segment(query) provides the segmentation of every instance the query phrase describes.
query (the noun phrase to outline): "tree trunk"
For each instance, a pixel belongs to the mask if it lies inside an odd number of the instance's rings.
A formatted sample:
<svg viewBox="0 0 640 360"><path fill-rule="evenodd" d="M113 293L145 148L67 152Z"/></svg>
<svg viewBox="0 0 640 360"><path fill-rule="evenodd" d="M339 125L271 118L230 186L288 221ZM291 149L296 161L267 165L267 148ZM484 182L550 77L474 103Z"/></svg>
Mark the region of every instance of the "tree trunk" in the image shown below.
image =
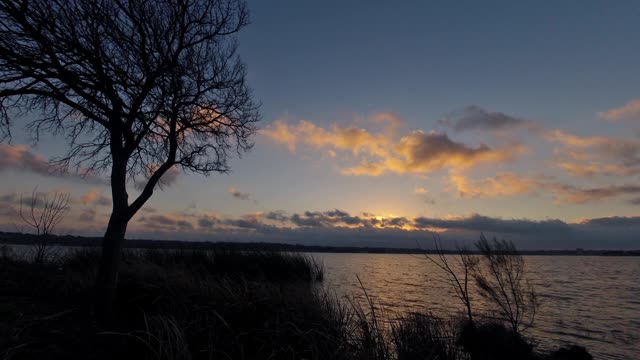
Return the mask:
<svg viewBox="0 0 640 360"><path fill-rule="evenodd" d="M124 244L126 231L128 220L123 216L114 212L111 216L107 229L102 242L102 251L99 269L96 281L96 313L97 319L101 325L109 327L113 319L114 314L113 309L116 293L118 278L118 270L121 253Z"/></svg>
<svg viewBox="0 0 640 360"><path fill-rule="evenodd" d="M109 327L113 324L114 307L118 278L118 270L121 254L125 239L125 234L130 217L129 212L128 196L126 186L126 172L128 159L118 144L121 143L120 136L112 134L111 150L113 162L111 172L112 212L102 243L102 250L100 263L96 281L96 290L95 309L97 320L102 326Z"/></svg>

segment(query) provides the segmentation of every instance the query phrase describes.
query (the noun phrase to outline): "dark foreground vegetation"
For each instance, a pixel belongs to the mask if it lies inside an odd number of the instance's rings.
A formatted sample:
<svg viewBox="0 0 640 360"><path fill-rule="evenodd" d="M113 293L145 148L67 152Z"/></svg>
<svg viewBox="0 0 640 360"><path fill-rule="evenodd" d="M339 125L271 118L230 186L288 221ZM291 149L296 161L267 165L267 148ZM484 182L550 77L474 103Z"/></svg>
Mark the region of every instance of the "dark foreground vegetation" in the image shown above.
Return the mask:
<svg viewBox="0 0 640 360"><path fill-rule="evenodd" d="M408 314L392 321L386 321L371 299L363 304L338 299L325 291L317 284L322 280L323 268L306 255L273 252L140 250L125 252L122 262L114 315L108 328L98 326L93 317L94 285L99 253L89 247L40 263L14 259L6 246L0 254L0 359L370 359L374 360L453 359L591 359L585 350L577 347L562 349L551 354L538 354L529 340L503 322L475 320L473 325L463 318L442 319L428 314Z"/></svg>

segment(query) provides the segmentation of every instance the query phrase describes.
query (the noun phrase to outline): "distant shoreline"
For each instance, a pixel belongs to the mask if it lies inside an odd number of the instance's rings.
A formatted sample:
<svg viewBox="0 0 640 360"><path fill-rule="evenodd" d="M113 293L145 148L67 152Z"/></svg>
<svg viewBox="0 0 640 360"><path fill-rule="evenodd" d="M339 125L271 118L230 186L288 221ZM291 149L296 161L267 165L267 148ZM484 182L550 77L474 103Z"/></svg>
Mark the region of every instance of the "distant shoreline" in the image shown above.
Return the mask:
<svg viewBox="0 0 640 360"><path fill-rule="evenodd" d="M255 250L322 253L349 253L360 254L364 253L379 254L433 254L437 252L432 249L408 248L337 246L308 245L261 242L221 242L199 241L159 240L136 239L126 240L125 248L147 249L147 248L184 250L201 249ZM521 255L557 256L640 256L640 250L598 250L575 249L571 250L520 250ZM62 236L52 236L50 245L84 247L91 247L100 246L102 238L66 235ZM0 244L13 245L29 245L33 244L34 235L12 232L0 232ZM442 250L447 254L458 254L457 250Z"/></svg>

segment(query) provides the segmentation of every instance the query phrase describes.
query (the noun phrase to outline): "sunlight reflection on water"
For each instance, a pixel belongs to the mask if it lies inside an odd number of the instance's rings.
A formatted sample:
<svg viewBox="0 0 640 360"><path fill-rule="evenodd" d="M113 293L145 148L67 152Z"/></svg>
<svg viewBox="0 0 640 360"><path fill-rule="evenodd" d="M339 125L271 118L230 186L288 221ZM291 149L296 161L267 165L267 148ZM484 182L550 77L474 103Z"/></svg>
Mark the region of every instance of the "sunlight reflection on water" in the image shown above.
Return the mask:
<svg viewBox="0 0 640 360"><path fill-rule="evenodd" d="M537 316L534 328L530 330L530 335L541 340L540 346L544 348L556 348L563 344L577 344L587 347L596 359L640 359L640 257L562 256L527 256L526 260L532 282L537 290L542 304ZM460 303L454 298L452 289L440 278L441 272L434 265L417 255L379 254L312 254L324 264L326 285L340 296L350 295L362 300L364 295L356 277L358 275L368 293L388 316L414 311L429 311L439 315L454 314L462 309Z"/></svg>

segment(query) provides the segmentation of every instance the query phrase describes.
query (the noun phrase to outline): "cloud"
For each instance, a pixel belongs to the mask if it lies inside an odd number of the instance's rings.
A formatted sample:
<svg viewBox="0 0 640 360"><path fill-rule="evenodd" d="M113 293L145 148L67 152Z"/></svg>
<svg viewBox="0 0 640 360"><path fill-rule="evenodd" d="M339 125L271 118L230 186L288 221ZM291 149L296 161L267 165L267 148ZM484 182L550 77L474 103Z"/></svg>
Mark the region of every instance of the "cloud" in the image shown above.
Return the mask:
<svg viewBox="0 0 640 360"><path fill-rule="evenodd" d="M404 121L400 117L400 116L393 112L377 112L372 115L368 120L373 123L387 124L389 131L393 131L403 126L404 126Z"/></svg>
<svg viewBox="0 0 640 360"><path fill-rule="evenodd" d="M597 113L600 117L606 120L612 121L631 120L640 120L640 99L636 99L629 101L621 107L613 108L603 112Z"/></svg>
<svg viewBox="0 0 640 360"><path fill-rule="evenodd" d="M102 206L108 206L112 204L111 199L103 195L99 191L94 189L81 196L80 201L85 204L88 204Z"/></svg>
<svg viewBox="0 0 640 360"><path fill-rule="evenodd" d="M95 208L85 208L77 217L78 221L85 223L92 223L96 220L97 212Z"/></svg>
<svg viewBox="0 0 640 360"><path fill-rule="evenodd" d="M511 147L497 150L483 144L477 147L472 147L452 140L444 133L415 131L401 139L399 144L395 147L400 159L390 159L386 161L387 166L393 171L400 173L408 172L421 173L427 173L447 167L467 167L484 162L502 162L510 159L520 150L519 146Z"/></svg>
<svg viewBox="0 0 640 360"><path fill-rule="evenodd" d="M208 214L202 215L203 216L198 219L198 226L201 228L210 229L214 227L220 223L220 221L217 216Z"/></svg>
<svg viewBox="0 0 640 360"><path fill-rule="evenodd" d="M0 172L12 170L32 172L44 176L50 177L67 178L97 184L105 184L104 180L97 177L90 172L82 170L80 172L74 173L65 171L61 168L51 166L48 160L41 155L31 152L28 146L24 145L18 145L0 144Z"/></svg>
<svg viewBox="0 0 640 360"><path fill-rule="evenodd" d="M501 172L494 176L476 180L472 180L459 173L450 173L450 179L461 198L486 198L502 196L513 196L528 193L539 189L548 187L548 183L542 179L530 178L507 172Z"/></svg>
<svg viewBox="0 0 640 360"><path fill-rule="evenodd" d="M32 153L26 145L14 145L0 144L0 171L11 169L27 171L31 171L46 176L50 176L54 175L46 159L40 155Z"/></svg>
<svg viewBox="0 0 640 360"><path fill-rule="evenodd" d="M563 186L558 186L559 200L562 202L581 204L613 198L626 195L636 195L640 194L640 186L636 185L616 185L588 188L578 188L573 186L565 185Z"/></svg>
<svg viewBox="0 0 640 360"><path fill-rule="evenodd" d="M20 197L15 193L8 193L6 194L0 195L0 202L7 203L18 203L18 205L20 201Z"/></svg>
<svg viewBox="0 0 640 360"><path fill-rule="evenodd" d="M535 129L539 126L532 121L508 115L501 112L490 112L476 105L471 105L466 107L462 110L454 113L438 121L438 124L450 127L456 132L461 132L469 130L487 130L491 131L500 130L507 130L522 127L526 127L530 129Z"/></svg>
<svg viewBox="0 0 640 360"><path fill-rule="evenodd" d="M545 138L562 146L555 149L555 153L564 158L557 160L558 166L564 169L571 175L583 177L606 176L628 176L640 173L640 142L634 139L616 138L600 136L592 136L584 137L572 134L559 130L553 130L545 132Z"/></svg>
<svg viewBox="0 0 640 360"><path fill-rule="evenodd" d="M180 176L180 170L177 166L172 166L165 172L158 182L156 186L161 189L175 184ZM148 180L153 174L160 166L159 164L151 164L145 171L146 173L143 178L134 179L134 187L138 190L143 190L147 184Z"/></svg>
<svg viewBox="0 0 640 360"><path fill-rule="evenodd" d="M276 120L270 125L265 128L260 130L260 134L277 143L280 144L286 145L290 152L295 152L297 143L297 135L293 133L295 130L290 128L288 124L282 120Z"/></svg>
<svg viewBox="0 0 640 360"><path fill-rule="evenodd" d="M234 198L242 200L250 200L250 195L249 193L245 193L240 191L234 187L230 187L229 186L228 191Z"/></svg>
<svg viewBox="0 0 640 360"><path fill-rule="evenodd" d="M627 217L615 216L610 216L612 217L607 217L587 219L578 222L583 225L594 225L610 227L621 227L640 226L640 216Z"/></svg>
<svg viewBox="0 0 640 360"><path fill-rule="evenodd" d="M386 156L388 152L386 148L390 140L387 133L383 132L377 134L373 134L366 129L350 126L344 127L334 124L328 129L322 128L309 121L301 120L296 127L297 138L307 144L317 148L328 147L338 150L347 151L355 155L362 154L369 154L379 156Z"/></svg>
<svg viewBox="0 0 640 360"><path fill-rule="evenodd" d="M595 187L580 187L559 182L552 178L543 176L533 177L522 176L514 173L503 172L491 177L479 179L471 179L460 173L450 173L450 180L461 198L488 198L519 195L538 192L552 195L558 204L583 204L625 196L640 194L640 186L628 184L624 185L615 185Z"/></svg>
<svg viewBox="0 0 640 360"><path fill-rule="evenodd" d="M289 218L284 211L280 210L276 211L271 211L264 214L265 219L272 220L278 222L285 222L289 220Z"/></svg>
<svg viewBox="0 0 640 360"><path fill-rule="evenodd" d="M363 176L378 176L388 172L387 168L384 164L380 163L370 163L368 159L363 159L359 165L342 169L340 172L344 175Z"/></svg>
<svg viewBox="0 0 640 360"><path fill-rule="evenodd" d="M398 138L394 132L401 122L397 115L382 113L371 117L372 121L385 121L391 123L389 127L376 132L361 127L333 124L326 128L317 125L310 121L303 120L291 125L281 120L275 121L263 134L275 143L286 145L290 151L294 152L299 144L304 144L306 148L325 150L331 157L352 164L342 166L340 171L343 175L362 176L377 176L388 173L404 174L409 173L428 173L446 168L461 168L474 166L481 163L500 162L509 161L525 150L522 145L513 143L499 148L493 148L485 144L473 146L452 140L446 133L430 131L426 132L419 130L412 131Z"/></svg>
<svg viewBox="0 0 640 360"><path fill-rule="evenodd" d="M557 165L573 176L578 177L592 178L598 176L628 176L635 175L640 173L640 167L628 167L614 164L598 162L583 163L565 162L559 162Z"/></svg>
<svg viewBox="0 0 640 360"><path fill-rule="evenodd" d="M399 174L412 173L429 173L447 168L454 169L467 168L482 163L493 163L509 161L524 150L523 146L516 144L498 149L493 149L486 145L482 144L476 147L472 147L450 139L447 134L434 132L413 131L408 135L400 139L399 143L392 145L391 155L376 162L371 162L365 159L362 163L356 166L343 169L342 173L348 175L366 175L375 176L390 172Z"/></svg>
<svg viewBox="0 0 640 360"><path fill-rule="evenodd" d="M156 215L152 215L140 217L137 222L148 230L157 231L185 231L194 229L193 224L182 216L177 214L158 214Z"/></svg>
<svg viewBox="0 0 640 360"><path fill-rule="evenodd" d="M199 214L198 228L176 225L183 219L177 214L165 214L160 217L148 220L154 227L132 229L132 233L150 234L156 238L166 238L173 239L177 237L197 240L240 241L261 241L313 245L348 246L416 247L416 243L430 240L434 231L438 231L446 247L451 248L457 243L470 243L478 239L480 232L484 232L489 236L513 240L521 249L569 249L580 247L596 249L607 248L639 248L637 235L640 230L640 217L616 217L585 219L573 223L555 219L540 220L492 217L479 214L444 218L395 216L386 218L369 213L352 214L339 209L323 211L307 211L289 216L281 211L247 214L236 217L228 217L215 214ZM156 223L173 225L157 227Z"/></svg>
<svg viewBox="0 0 640 360"><path fill-rule="evenodd" d="M132 238L174 239L209 241L258 241L313 245L415 248L417 243L423 243L427 248L434 231L438 231L446 248L453 248L456 243L469 244L478 239L480 232L485 232L489 236L513 240L520 249L570 249L578 247L595 249L610 248L620 248L624 249L639 248L640 217L604 217L568 222L557 219L536 220L521 218L501 218L478 214L442 218L421 216L417 217L393 216L386 217L368 213L352 214L339 208L325 211L306 211L289 216L281 211L230 216L208 213L169 213L144 216L132 222L128 234ZM83 232L98 237L104 224L97 224L99 214L93 209L83 209L66 218L60 229L78 230L81 225ZM13 222L3 217L0 210L0 228L13 229Z"/></svg>
<svg viewBox="0 0 640 360"><path fill-rule="evenodd" d="M484 216L478 214L474 214L468 217L456 217L447 219L420 217L414 219L414 227L419 229L424 228L440 228L456 230L471 230L481 232L514 233L518 234L527 233L553 233L555 234L569 231L570 227L564 222L560 220L545 220L537 221L525 219L506 219Z"/></svg>
<svg viewBox="0 0 640 360"><path fill-rule="evenodd" d="M437 202L430 196L430 195L428 190L422 187L418 187L414 189L414 193L418 196L422 198L425 203L433 205Z"/></svg>
<svg viewBox="0 0 640 360"><path fill-rule="evenodd" d="M27 193L20 194L16 193L9 193L0 195L0 203L4 205L14 205L19 207L21 206L26 209L30 208L33 200L33 204L36 208L40 208L44 206L47 200L51 200L56 194L63 195L68 192L64 190L54 190L49 192L41 191L35 191Z"/></svg>
<svg viewBox="0 0 640 360"><path fill-rule="evenodd" d="M266 227L270 227L262 222L263 217L263 213L256 213L252 214L247 214L243 215L238 218L234 219L226 219L222 220L223 225L231 226L236 228L253 230L260 229Z"/></svg>

